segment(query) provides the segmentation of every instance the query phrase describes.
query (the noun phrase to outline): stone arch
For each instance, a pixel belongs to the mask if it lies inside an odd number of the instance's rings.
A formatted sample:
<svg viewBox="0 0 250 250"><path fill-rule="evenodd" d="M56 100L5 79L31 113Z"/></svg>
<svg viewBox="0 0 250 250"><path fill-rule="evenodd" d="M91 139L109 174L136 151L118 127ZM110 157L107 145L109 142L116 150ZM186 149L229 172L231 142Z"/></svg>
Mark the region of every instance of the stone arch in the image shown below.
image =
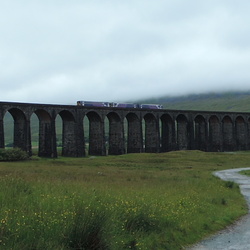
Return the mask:
<svg viewBox="0 0 250 250"><path fill-rule="evenodd" d="M52 121L52 118L50 114L46 111L41 109L38 109L33 112L37 115L39 122L39 141L38 152L38 156L43 157L57 157L56 142L55 125Z"/></svg>
<svg viewBox="0 0 250 250"><path fill-rule="evenodd" d="M17 147L25 151L30 155L32 154L31 145L30 123L30 122L25 115L25 113L21 110L17 108L9 108L11 109L7 110L12 116L14 120L14 130L13 143L13 147Z"/></svg>
<svg viewBox="0 0 250 250"><path fill-rule="evenodd" d="M189 143L190 145L189 138L188 121L186 116L182 114L181 114L177 116L176 121L176 127L177 149L180 150L185 150L189 149Z"/></svg>
<svg viewBox="0 0 250 250"><path fill-rule="evenodd" d="M105 139L105 135L104 122L101 117L97 112L91 111L87 113L87 116L89 120L89 155L106 155Z"/></svg>
<svg viewBox="0 0 250 250"><path fill-rule="evenodd" d="M135 113L128 113L126 116L126 117L128 124L128 128L127 137L128 135L127 144L127 153L138 153L142 152L142 144L143 146L142 139L142 126L141 121Z"/></svg>
<svg viewBox="0 0 250 250"><path fill-rule="evenodd" d="M107 117L109 121L109 145L108 154L113 155L118 155L123 154L125 153L124 134L124 124L121 118L118 114L114 112L109 112L111 113L108 113Z"/></svg>
<svg viewBox="0 0 250 250"><path fill-rule="evenodd" d="M234 144L235 146L234 139L234 133L233 122L230 116L226 115L228 116L224 116L222 120L222 127L223 145L223 151L230 151L234 150Z"/></svg>
<svg viewBox="0 0 250 250"><path fill-rule="evenodd" d="M77 131L76 121L74 116L70 111L66 110L63 110L58 113L62 119L62 156L70 156L74 157L77 156L77 144L76 146L77 135L76 131Z"/></svg>
<svg viewBox="0 0 250 250"><path fill-rule="evenodd" d="M212 115L209 119L209 151L216 152L221 151L221 139L222 141L221 132L221 127L219 119L216 115Z"/></svg>
<svg viewBox="0 0 250 250"><path fill-rule="evenodd" d="M38 109L33 112L37 115L37 116L39 120L39 121L50 122L51 122L52 119L50 114L45 110L41 109Z"/></svg>
<svg viewBox="0 0 250 250"><path fill-rule="evenodd" d="M161 136L161 151L163 152L167 152L175 149L174 140L175 142L175 128L173 120L169 114L163 114L160 119L161 119L161 127L162 131Z"/></svg>
<svg viewBox="0 0 250 250"><path fill-rule="evenodd" d="M235 126L236 144L236 149L239 150L246 150L247 148L247 125L243 117L241 116L237 116L235 120Z"/></svg>
<svg viewBox="0 0 250 250"><path fill-rule="evenodd" d="M160 143L159 126L159 122L153 114L149 113L144 116L145 124L145 152L150 153L155 153L159 152L160 148Z"/></svg>
<svg viewBox="0 0 250 250"><path fill-rule="evenodd" d="M206 123L205 118L201 115L197 115L194 120L194 148L198 150L206 151L207 149L207 140Z"/></svg>

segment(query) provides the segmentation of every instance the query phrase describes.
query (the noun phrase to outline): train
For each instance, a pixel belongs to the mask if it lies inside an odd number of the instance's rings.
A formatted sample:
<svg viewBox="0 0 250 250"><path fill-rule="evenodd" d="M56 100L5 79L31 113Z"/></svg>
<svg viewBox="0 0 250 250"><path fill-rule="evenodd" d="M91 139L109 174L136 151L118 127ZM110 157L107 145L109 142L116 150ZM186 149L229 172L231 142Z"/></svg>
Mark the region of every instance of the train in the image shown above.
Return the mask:
<svg viewBox="0 0 250 250"><path fill-rule="evenodd" d="M131 103L127 103L109 102L104 102L86 101L77 101L77 105L79 106L92 107L105 107L122 108L126 108L143 109L163 109L163 105L159 104L145 104Z"/></svg>

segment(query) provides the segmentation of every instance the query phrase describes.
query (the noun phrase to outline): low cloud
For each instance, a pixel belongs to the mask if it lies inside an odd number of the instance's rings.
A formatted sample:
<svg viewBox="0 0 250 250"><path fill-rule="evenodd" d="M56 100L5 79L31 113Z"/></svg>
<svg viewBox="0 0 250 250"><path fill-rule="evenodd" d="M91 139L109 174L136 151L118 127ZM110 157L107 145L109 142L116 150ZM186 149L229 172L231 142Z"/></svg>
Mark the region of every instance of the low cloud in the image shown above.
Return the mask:
<svg viewBox="0 0 250 250"><path fill-rule="evenodd" d="M1 51L0 64L1 100L6 101L36 102L73 104L78 100L124 101L166 95L176 95L233 90L249 90L250 75L249 70L250 61L249 2L245 0L238 2L228 0L203 2L197 0L185 1L164 1L160 0L156 2L139 0L122 2L112 1L99 1L84 3L79 0L72 2L65 1L19 2L12 0L4 3L0 11L1 33L0 47Z"/></svg>

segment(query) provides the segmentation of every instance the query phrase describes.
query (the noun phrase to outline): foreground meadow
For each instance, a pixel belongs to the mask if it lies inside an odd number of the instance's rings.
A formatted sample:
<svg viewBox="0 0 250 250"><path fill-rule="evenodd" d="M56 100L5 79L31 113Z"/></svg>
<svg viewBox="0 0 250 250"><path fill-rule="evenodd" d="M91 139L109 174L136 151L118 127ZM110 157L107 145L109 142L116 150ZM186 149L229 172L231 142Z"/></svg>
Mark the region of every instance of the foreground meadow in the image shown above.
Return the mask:
<svg viewBox="0 0 250 250"><path fill-rule="evenodd" d="M213 176L212 171L238 167L249 167L250 157L250 152L224 153L206 153L198 151L178 151L159 154L132 154L117 156L77 158L42 159L35 157L30 160L22 162L0 162L0 249L118 249L181 249L222 228L231 223L240 216L248 212L243 198L240 194L238 186L230 182L224 182Z"/></svg>

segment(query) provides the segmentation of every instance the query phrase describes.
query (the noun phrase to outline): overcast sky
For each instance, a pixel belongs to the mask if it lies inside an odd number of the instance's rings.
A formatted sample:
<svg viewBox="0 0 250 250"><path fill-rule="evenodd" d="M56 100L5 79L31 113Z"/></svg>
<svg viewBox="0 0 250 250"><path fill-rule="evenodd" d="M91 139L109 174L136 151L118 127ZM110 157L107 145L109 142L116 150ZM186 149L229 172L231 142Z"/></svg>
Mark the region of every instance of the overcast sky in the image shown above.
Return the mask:
<svg viewBox="0 0 250 250"><path fill-rule="evenodd" d="M207 1L195 0L128 0L124 1L110 0L53 0L7 0L0 0L0 101L13 101L43 103L50 103L73 104L78 100L126 101L168 95L177 95L234 90L250 90L250 0L211 0Z"/></svg>

